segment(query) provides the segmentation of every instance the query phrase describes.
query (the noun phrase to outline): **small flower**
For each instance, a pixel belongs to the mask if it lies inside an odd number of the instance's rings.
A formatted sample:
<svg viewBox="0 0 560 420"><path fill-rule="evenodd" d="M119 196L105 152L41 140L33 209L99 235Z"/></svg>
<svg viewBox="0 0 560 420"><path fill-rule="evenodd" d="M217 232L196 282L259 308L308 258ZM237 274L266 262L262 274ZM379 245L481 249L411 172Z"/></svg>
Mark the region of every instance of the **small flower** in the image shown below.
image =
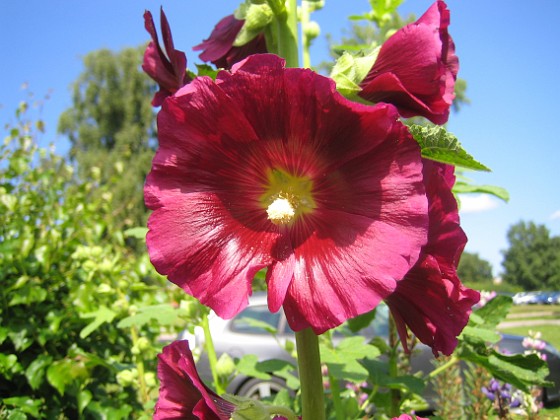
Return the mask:
<svg viewBox="0 0 560 420"><path fill-rule="evenodd" d="M229 72L220 71L215 82L206 77L198 78L166 100L158 116L159 147L145 185L146 204L153 211L148 223L147 244L151 260L157 270L224 318L232 318L247 305L252 281L257 271L267 267L268 307L274 313L283 305L290 326L296 331L311 327L319 334L359 314L369 311L390 294L415 262L427 235L427 201L422 180L422 163L419 147L399 120L395 107L387 104L368 106L349 101L336 92L334 81L306 69L284 68L284 61L275 55L252 55Z"/></svg>
<svg viewBox="0 0 560 420"><path fill-rule="evenodd" d="M144 15L145 27L153 39L149 44L145 52L142 67L145 72L154 80L159 84L159 90L154 96L152 103L153 106L161 106L165 98L173 94L180 88L191 81L191 79L186 71L187 61L185 53L175 49L168 21L162 9L161 10L161 25L163 41L165 47L165 51L161 48L152 16L149 11L145 11Z"/></svg>
<svg viewBox="0 0 560 420"><path fill-rule="evenodd" d="M202 61L211 62L218 68L231 69L234 64L241 61L253 54L267 53L267 48L264 33L258 35L246 44L238 47L233 45L234 41L241 30L245 21L237 19L231 14L222 19L214 28L209 38L193 48L194 51L203 51L199 56Z"/></svg>
<svg viewBox="0 0 560 420"><path fill-rule="evenodd" d="M407 414L402 414L398 417L393 417L392 420L428 420L430 419L420 417L415 415Z"/></svg>
<svg viewBox="0 0 560 420"><path fill-rule="evenodd" d="M154 420L159 420L175 418L181 419L229 420L235 409L235 405L221 398L208 388L201 380L196 370L195 364L187 341L176 341L164 348L162 353L158 355L158 377L160 381L160 388L159 397L155 407Z"/></svg>
<svg viewBox="0 0 560 420"><path fill-rule="evenodd" d="M454 98L454 88L459 66L453 42L447 31L450 19L450 14L445 3L439 0L428 9L428 11L414 23L410 24L399 30L382 45L374 65L360 85L363 89L358 95L371 102L387 102L396 105L403 117L423 116L437 124L444 124L448 119L450 106Z"/></svg>
<svg viewBox="0 0 560 420"><path fill-rule="evenodd" d="M466 236L460 227L457 204L451 189L454 183L453 167L431 161L424 160L424 180L429 206L429 225L428 242L422 249L420 258L414 267L398 285L396 290L386 301L394 317L402 343L406 347L406 324L421 342L430 346L437 357L439 352L450 356L457 344L457 337L468 322L472 307L479 299L479 293L464 287L455 273L462 250L466 242Z"/></svg>

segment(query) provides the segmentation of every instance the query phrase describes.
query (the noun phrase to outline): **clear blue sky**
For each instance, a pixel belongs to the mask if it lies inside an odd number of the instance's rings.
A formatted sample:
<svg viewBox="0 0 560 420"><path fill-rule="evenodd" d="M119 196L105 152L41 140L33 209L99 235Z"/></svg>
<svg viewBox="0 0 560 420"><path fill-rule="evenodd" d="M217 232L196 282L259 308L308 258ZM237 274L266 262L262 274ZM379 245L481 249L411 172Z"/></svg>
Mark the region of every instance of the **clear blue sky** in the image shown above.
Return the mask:
<svg viewBox="0 0 560 420"><path fill-rule="evenodd" d="M479 183L494 184L507 188L511 195L510 204L504 204L488 197L463 197L462 223L469 237L468 251L477 252L492 263L496 275L501 272L501 251L507 247L506 234L509 227L520 220L530 220L547 226L554 235L560 235L560 142L556 120L560 102L560 55L557 50L560 39L560 0L539 0L532 2L516 0L447 0L452 13L450 31L455 41L461 65L460 77L467 80L471 104L450 118L449 126L470 153L494 170L491 174L475 173L471 177ZM197 2L190 0L162 1L135 0L131 1L3 0L0 16L0 50L2 54L0 65L0 126L11 120L18 102L25 97L19 86L26 81L38 98L52 90L51 97L41 112L48 129L41 142L54 142L58 151L64 153L68 146L67 141L56 133L57 116L71 105L69 86L82 70L81 58L90 51L102 48L118 49L139 45L150 40L143 26L143 11L148 8L158 18L161 3L169 18L177 48L186 50L190 67L200 60L190 49L209 35L214 23L237 7L237 1L218 1ZM324 34L329 33L337 40L348 26L345 16L368 10L368 0L326 0L325 8L312 16L321 24L322 34L312 50L312 58L316 64L328 56ZM399 10L403 15L423 13L432 2L428 0L406 0Z"/></svg>

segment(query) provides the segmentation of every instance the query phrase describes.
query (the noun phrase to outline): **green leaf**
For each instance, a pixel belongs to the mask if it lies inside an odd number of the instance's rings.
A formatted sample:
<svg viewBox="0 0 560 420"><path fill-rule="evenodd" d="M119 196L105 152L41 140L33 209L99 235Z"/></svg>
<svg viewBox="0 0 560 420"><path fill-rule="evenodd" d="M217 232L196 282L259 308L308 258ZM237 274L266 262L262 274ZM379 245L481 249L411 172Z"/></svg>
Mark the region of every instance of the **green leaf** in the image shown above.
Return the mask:
<svg viewBox="0 0 560 420"><path fill-rule="evenodd" d="M453 191L456 194L474 193L487 194L492 195L504 201L505 202L509 202L510 196L508 191L504 188L498 186L488 185L474 185L459 181L454 184Z"/></svg>
<svg viewBox="0 0 560 420"><path fill-rule="evenodd" d="M258 363L258 357L255 355L249 354L244 356L237 361L236 368L238 372L250 377L266 380L270 379L271 376L268 373L264 372L257 368Z"/></svg>
<svg viewBox="0 0 560 420"><path fill-rule="evenodd" d="M93 396L91 392L90 391L86 389L87 390L81 390L78 394L77 398L78 406L78 410L81 415L83 411L91 401Z"/></svg>
<svg viewBox="0 0 560 420"><path fill-rule="evenodd" d="M347 321L348 328L353 332L357 332L366 327L370 325L375 318L376 314L376 310L375 309L371 311L358 316Z"/></svg>
<svg viewBox="0 0 560 420"><path fill-rule="evenodd" d="M368 376L367 370L358 361L365 358L374 359L380 355L379 349L374 346L366 344L363 336L344 338L333 350L325 345L320 345L321 361L328 366L329 373L335 377L358 383L364 381Z"/></svg>
<svg viewBox="0 0 560 420"><path fill-rule="evenodd" d="M513 303L513 301L511 297L503 295L499 295L489 301L482 307L476 310L474 313L483 320L483 325L487 328L494 328L505 319L508 314Z"/></svg>
<svg viewBox="0 0 560 420"><path fill-rule="evenodd" d="M84 380L88 375L87 369L85 368L84 364L74 359L62 359L52 363L47 370L47 381L58 391L60 395L64 395L66 387L79 378Z"/></svg>
<svg viewBox="0 0 560 420"><path fill-rule="evenodd" d="M42 354L37 357L34 361L30 363L25 372L25 376L26 376L29 384L33 390L37 390L43 382L46 368L52 363L53 358L49 355Z"/></svg>
<svg viewBox="0 0 560 420"><path fill-rule="evenodd" d="M206 64L196 64L197 69L198 73L196 76L206 76L210 77L214 80L215 80L217 75L219 72L219 70L215 69L211 66Z"/></svg>
<svg viewBox="0 0 560 420"><path fill-rule="evenodd" d="M47 290L32 285L29 287L25 287L21 289L14 293L12 298L7 306L13 306L21 304L28 305L35 303L39 303L44 301L48 295Z"/></svg>
<svg viewBox="0 0 560 420"><path fill-rule="evenodd" d="M477 345L472 346L465 343L457 349L459 349L458 355L462 360L469 361L486 368L491 375L525 392L529 392L529 388L534 385L539 386L553 386L553 384L545 379L549 372L547 363L535 354L523 355L525 354L505 355L500 353L494 349L488 349L483 346Z"/></svg>
<svg viewBox="0 0 560 420"><path fill-rule="evenodd" d="M139 239L145 239L148 229L145 227L133 227L135 228L130 228L126 230L123 232L125 237L131 237Z"/></svg>
<svg viewBox="0 0 560 420"><path fill-rule="evenodd" d="M441 126L423 126L414 124L409 126L409 130L421 148L422 157L429 159L469 169L485 171L491 171L488 167L477 161L469 154L464 150L456 137Z"/></svg>
<svg viewBox="0 0 560 420"><path fill-rule="evenodd" d="M20 397L13 397L1 399L3 403L9 406L14 406L18 408L23 412L29 414L35 418L41 418L40 409L43 404L43 401L36 399L34 400L26 396Z"/></svg>
<svg viewBox="0 0 560 420"><path fill-rule="evenodd" d="M104 323L111 323L117 314L105 306L101 306L97 311L81 315L82 318L94 318L94 320L80 331L80 338L85 338L98 328Z"/></svg>
<svg viewBox="0 0 560 420"><path fill-rule="evenodd" d="M117 325L118 328L128 328L132 326L141 327L149 323L153 320L162 325L173 325L177 319L177 310L168 304L160 304L158 305L153 305L139 308L137 313L122 319Z"/></svg>
<svg viewBox="0 0 560 420"><path fill-rule="evenodd" d="M333 68L330 76L336 83L337 90L343 95L354 100L358 100L357 93L362 90L359 85L367 75L369 71L372 67L378 55L379 49L375 49L373 52L365 56L355 56L345 52L338 58Z"/></svg>

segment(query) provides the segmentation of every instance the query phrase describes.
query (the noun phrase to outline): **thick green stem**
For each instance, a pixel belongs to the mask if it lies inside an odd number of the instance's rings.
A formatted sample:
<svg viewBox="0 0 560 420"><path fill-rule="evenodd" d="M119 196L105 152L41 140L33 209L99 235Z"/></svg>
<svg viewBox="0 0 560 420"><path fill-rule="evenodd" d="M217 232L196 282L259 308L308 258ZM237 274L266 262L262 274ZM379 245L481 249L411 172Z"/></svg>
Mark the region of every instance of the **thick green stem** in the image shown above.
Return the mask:
<svg viewBox="0 0 560 420"><path fill-rule="evenodd" d="M296 343L298 358L298 367L301 387L302 407L302 420L325 420L324 392L323 388L318 338L310 328L296 332Z"/></svg>
<svg viewBox="0 0 560 420"><path fill-rule="evenodd" d="M278 54L286 60L286 66L294 68L299 66L298 38L297 25L297 0L286 0L286 12L278 15L277 13L276 18L278 46Z"/></svg>
<svg viewBox="0 0 560 420"><path fill-rule="evenodd" d="M222 386L217 372L217 358L209 326L208 314L204 314L202 317L202 325L204 333L205 345L208 357L209 363L216 392L219 395L223 394L225 391Z"/></svg>

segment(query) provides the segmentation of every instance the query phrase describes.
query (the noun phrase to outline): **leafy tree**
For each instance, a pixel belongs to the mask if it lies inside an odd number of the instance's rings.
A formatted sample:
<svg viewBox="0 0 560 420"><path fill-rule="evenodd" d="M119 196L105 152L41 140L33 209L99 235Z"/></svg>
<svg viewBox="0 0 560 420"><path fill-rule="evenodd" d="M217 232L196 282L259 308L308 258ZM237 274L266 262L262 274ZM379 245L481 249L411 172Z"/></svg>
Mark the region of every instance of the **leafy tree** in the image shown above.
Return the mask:
<svg viewBox="0 0 560 420"><path fill-rule="evenodd" d="M504 256L503 266L505 270L503 278L505 282L522 286L526 290L537 290L560 289L560 237L551 237L548 229L543 225L538 225L533 222L520 221L508 230L507 237L509 244L509 248L503 252Z"/></svg>
<svg viewBox="0 0 560 420"><path fill-rule="evenodd" d="M104 49L92 52L84 57L84 71L72 85L73 95L73 105L60 116L58 130L62 134L67 135L71 143L70 157L77 162L79 176L85 177L93 166L99 168L100 182L104 183L116 176L117 180L112 187L110 196L106 196L112 206L112 211L119 227L141 226L145 224L146 212L143 202L142 188L156 145L155 120L150 101L156 87L140 68L144 47L125 49L117 53Z"/></svg>
<svg viewBox="0 0 560 420"><path fill-rule="evenodd" d="M479 257L478 253L463 252L458 268L458 274L462 281L468 283L491 283L493 279L492 268L491 264L487 261Z"/></svg>

